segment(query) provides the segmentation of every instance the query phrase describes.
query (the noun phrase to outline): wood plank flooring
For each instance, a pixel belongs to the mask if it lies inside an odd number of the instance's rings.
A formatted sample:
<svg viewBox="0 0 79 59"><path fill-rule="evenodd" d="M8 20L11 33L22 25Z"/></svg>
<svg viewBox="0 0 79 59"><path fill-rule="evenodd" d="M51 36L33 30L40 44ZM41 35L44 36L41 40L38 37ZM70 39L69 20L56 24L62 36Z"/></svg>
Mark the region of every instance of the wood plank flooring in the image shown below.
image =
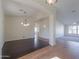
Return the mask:
<svg viewBox="0 0 79 59"><path fill-rule="evenodd" d="M17 59L17 58L25 55L39 49L49 45L48 43L44 41L39 39L37 43L37 45L35 45L34 40L33 38L28 38L30 39L24 39L13 41L9 41L4 44L2 54L4 56L11 56L9 57L4 57L1 59Z"/></svg>
<svg viewBox="0 0 79 59"><path fill-rule="evenodd" d="M57 45L53 47L49 46L46 47L41 49L29 54L19 58L17 59L75 59L73 56L68 50L66 46L63 45L65 44L57 43Z"/></svg>

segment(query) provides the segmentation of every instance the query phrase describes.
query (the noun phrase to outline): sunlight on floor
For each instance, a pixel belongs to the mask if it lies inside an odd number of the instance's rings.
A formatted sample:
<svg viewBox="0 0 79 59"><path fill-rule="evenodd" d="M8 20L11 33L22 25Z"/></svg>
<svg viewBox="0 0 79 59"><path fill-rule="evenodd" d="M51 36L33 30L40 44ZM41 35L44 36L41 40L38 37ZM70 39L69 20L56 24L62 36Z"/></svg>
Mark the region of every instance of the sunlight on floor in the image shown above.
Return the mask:
<svg viewBox="0 0 79 59"><path fill-rule="evenodd" d="M53 59L62 59L58 57L52 57L54 58L50 58Z"/></svg>

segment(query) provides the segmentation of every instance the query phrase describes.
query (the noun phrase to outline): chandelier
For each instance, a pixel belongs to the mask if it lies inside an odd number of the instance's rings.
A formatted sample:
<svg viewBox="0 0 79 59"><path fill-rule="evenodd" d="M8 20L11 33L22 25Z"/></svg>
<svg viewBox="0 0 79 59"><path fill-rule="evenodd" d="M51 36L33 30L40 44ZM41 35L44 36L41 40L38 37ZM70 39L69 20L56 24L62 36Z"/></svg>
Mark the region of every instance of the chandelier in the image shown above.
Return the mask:
<svg viewBox="0 0 79 59"><path fill-rule="evenodd" d="M50 5L54 4L58 1L56 0L47 0L47 3Z"/></svg>
<svg viewBox="0 0 79 59"><path fill-rule="evenodd" d="M27 19L24 19L24 21L20 23L22 24L22 25L27 27L28 26L30 25Z"/></svg>

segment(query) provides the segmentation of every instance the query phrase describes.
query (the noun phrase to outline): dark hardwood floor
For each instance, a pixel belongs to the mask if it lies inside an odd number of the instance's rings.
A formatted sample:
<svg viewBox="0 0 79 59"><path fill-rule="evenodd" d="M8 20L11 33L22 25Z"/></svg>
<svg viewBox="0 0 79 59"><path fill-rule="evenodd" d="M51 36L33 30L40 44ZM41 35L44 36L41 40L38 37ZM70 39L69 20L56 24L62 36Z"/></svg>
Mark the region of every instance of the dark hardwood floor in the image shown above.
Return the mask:
<svg viewBox="0 0 79 59"><path fill-rule="evenodd" d="M28 38L30 39L23 39L14 41L10 41L6 42L5 43L2 50L2 55L5 56L10 56L8 57L4 57L1 59L17 59L17 58L32 52L36 50L44 47L50 45L48 43L44 41L39 39L38 42L37 47L35 47L34 39L32 38Z"/></svg>

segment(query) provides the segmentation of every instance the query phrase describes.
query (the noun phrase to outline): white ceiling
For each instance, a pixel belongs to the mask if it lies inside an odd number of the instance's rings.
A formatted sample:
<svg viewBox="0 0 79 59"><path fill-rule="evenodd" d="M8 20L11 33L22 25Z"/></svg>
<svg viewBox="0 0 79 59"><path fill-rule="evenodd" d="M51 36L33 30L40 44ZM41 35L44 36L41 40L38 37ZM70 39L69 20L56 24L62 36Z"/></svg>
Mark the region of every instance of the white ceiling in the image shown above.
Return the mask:
<svg viewBox="0 0 79 59"><path fill-rule="evenodd" d="M72 23L77 22L78 24L79 20L79 0L58 0L58 3L56 4L57 10L57 18L65 24L74 24Z"/></svg>
<svg viewBox="0 0 79 59"><path fill-rule="evenodd" d="M79 22L79 0L57 0L57 3L53 6L49 6L46 1L47 0L4 0L3 6L4 8L5 13L11 15L17 15L24 16L22 15L29 16L33 16L34 14L45 13L49 10L50 12L54 11L52 10L56 8L57 13L56 11L56 13L57 19L65 24L70 24L74 22ZM25 15L23 11L19 11L20 9L22 9L27 12L26 13Z"/></svg>
<svg viewBox="0 0 79 59"><path fill-rule="evenodd" d="M31 0L3 0L3 7L4 13L8 15L21 16L29 16L40 13L46 13L46 12L43 7L39 5L39 4L34 2ZM24 14L24 12L25 12L25 13Z"/></svg>

